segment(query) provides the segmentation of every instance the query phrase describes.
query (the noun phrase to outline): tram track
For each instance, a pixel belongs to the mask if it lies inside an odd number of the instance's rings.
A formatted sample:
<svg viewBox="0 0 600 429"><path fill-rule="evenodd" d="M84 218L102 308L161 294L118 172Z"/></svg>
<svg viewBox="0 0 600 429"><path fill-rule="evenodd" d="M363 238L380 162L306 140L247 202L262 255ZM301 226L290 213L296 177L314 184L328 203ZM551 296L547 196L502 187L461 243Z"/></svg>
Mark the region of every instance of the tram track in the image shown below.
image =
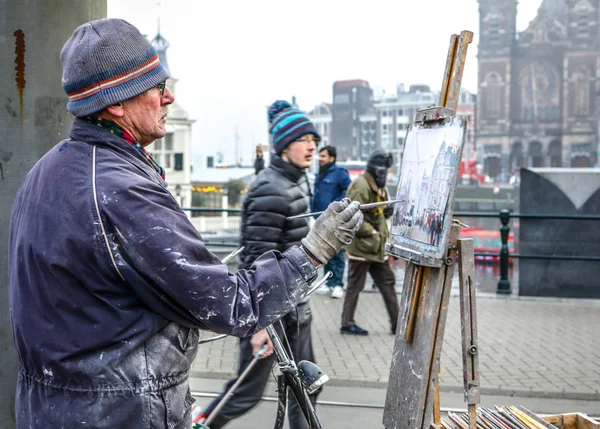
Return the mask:
<svg viewBox="0 0 600 429"><path fill-rule="evenodd" d="M346 407L376 409L384 409L384 405L380 404L374 404L355 402L335 401L317 400L317 405L322 406L329 406ZM218 393L197 391L192 391L191 393L194 398L215 398L220 395ZM467 408L451 408L441 407L441 413L467 413ZM277 398L272 396L263 396L260 401L269 402L277 402ZM598 421L600 420L600 416L594 416L588 415L592 419ZM543 415L548 413L539 413Z"/></svg>

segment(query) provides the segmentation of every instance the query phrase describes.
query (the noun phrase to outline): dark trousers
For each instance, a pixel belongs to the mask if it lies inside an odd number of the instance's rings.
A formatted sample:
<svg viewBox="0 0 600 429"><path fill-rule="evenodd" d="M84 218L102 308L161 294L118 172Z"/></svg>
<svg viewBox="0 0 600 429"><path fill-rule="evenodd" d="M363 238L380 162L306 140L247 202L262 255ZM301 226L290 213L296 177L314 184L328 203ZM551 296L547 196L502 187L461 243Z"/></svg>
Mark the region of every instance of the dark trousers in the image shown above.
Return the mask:
<svg viewBox="0 0 600 429"><path fill-rule="evenodd" d="M272 376L272 367L276 362L275 353L267 358L259 360L235 391L233 395L210 425L210 429L219 429L226 425L229 421L241 416L252 409L260 401L267 383ZM282 320L296 363L303 360L315 361L312 344L311 329L311 321L310 317L298 326L295 314L291 313ZM288 417L290 429L309 429L303 413L294 397L292 391L288 388ZM253 359L250 338L240 338L238 377ZM208 416L222 398L227 390L236 382L237 376L227 382L223 392L202 412ZM279 322L274 325L284 345L285 341ZM310 396L311 402L315 405L318 392ZM299 307L299 311L310 310L307 304ZM265 425L265 427L273 426L275 419L275 413L273 413L273 422Z"/></svg>
<svg viewBox="0 0 600 429"><path fill-rule="evenodd" d="M332 272L332 277L328 279L327 284L330 288L337 286L343 286L343 276L345 265L344 249L329 260L324 266L324 273Z"/></svg>
<svg viewBox="0 0 600 429"><path fill-rule="evenodd" d="M359 294L364 289L367 272L371 275L383 298L391 323L396 323L398 318L399 308L395 288L395 276L387 261L382 263L364 261L360 261L349 259L349 265L348 280L346 292L343 305L342 318L342 326L347 327L355 324L354 317L358 302Z"/></svg>

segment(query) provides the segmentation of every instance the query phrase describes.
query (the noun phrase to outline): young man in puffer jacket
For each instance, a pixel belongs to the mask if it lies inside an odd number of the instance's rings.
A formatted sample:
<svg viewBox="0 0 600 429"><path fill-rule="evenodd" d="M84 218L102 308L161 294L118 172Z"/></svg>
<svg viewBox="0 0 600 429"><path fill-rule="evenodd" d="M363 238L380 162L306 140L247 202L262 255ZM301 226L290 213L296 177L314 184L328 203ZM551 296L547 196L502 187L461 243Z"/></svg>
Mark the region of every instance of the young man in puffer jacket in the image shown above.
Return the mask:
<svg viewBox="0 0 600 429"><path fill-rule="evenodd" d="M283 251L300 243L309 231L308 218L285 220L288 217L306 213L309 206L311 193L306 173L320 139L318 132L305 114L284 101L276 101L269 109L270 130L275 153L269 165L252 184L243 202L241 233L244 250L241 256L240 268L248 267L264 252L270 250ZM266 355L254 366L210 425L211 429L221 429L225 424L249 411L260 401L267 382L271 376L271 370L275 360L272 355L273 347L265 331L261 331L250 338L240 339L238 376L242 373L264 343L269 345ZM311 331L312 317L308 301L304 301L293 311L283 317L282 324L296 361L305 360L314 362L315 358L312 346ZM308 429L308 424L292 393L288 393L289 424L291 429ZM202 412L208 416L225 394L221 394ZM237 376L228 382L224 388L225 393L237 380ZM279 335L283 334L280 325L276 324ZM310 399L315 403L317 394L313 394Z"/></svg>

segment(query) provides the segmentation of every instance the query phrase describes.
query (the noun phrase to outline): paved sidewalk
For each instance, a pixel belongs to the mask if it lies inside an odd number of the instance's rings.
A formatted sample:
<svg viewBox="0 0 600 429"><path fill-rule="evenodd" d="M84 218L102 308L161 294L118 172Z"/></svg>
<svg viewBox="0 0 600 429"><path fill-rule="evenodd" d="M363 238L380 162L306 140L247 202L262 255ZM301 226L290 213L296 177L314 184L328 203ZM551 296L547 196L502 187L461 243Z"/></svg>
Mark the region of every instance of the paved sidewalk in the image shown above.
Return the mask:
<svg viewBox="0 0 600 429"><path fill-rule="evenodd" d="M593 400L600 400L600 301L588 300L569 300L549 298L532 299L479 294L477 300L481 394ZM314 317L313 326L313 340L318 363L329 376L331 385L361 387L385 387L387 383L394 337L389 332L389 324L381 296L375 292L362 292L356 317L358 324L371 332L366 338L341 335L339 329L342 301L316 295L311 300ZM445 392L462 392L462 370L458 292L454 291L450 302L441 361L440 389ZM228 378L237 371L237 338L226 339L200 346L198 355L192 369L192 376L208 378ZM212 335L207 332L203 332L204 338Z"/></svg>

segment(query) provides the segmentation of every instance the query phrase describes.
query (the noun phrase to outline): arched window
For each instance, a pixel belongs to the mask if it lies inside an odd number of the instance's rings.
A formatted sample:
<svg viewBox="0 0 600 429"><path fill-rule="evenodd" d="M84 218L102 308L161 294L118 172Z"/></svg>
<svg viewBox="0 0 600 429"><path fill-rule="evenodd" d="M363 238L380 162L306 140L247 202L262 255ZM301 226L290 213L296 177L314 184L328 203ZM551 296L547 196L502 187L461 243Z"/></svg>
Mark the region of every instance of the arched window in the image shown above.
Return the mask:
<svg viewBox="0 0 600 429"><path fill-rule="evenodd" d="M512 149L510 155L510 165L511 169L510 173L513 173L521 168L525 167L525 159L523 151L523 145L521 142L517 142L512 145Z"/></svg>
<svg viewBox="0 0 600 429"><path fill-rule="evenodd" d="M485 78L483 85L485 89L485 99L484 103L485 111L485 117L488 119L498 119L501 115L502 95L503 83L499 74L494 72L488 74Z"/></svg>
<svg viewBox="0 0 600 429"><path fill-rule="evenodd" d="M529 166L534 168L539 167L544 167L544 159L542 151L542 144L538 141L531 141L528 146L529 158Z"/></svg>
<svg viewBox="0 0 600 429"><path fill-rule="evenodd" d="M587 70L582 70L574 74L572 79L573 97L573 114L576 116L586 116L590 114L590 81Z"/></svg>
<svg viewBox="0 0 600 429"><path fill-rule="evenodd" d="M548 151L548 155L550 163L550 167L562 167L562 144L560 140L554 140L549 144Z"/></svg>

